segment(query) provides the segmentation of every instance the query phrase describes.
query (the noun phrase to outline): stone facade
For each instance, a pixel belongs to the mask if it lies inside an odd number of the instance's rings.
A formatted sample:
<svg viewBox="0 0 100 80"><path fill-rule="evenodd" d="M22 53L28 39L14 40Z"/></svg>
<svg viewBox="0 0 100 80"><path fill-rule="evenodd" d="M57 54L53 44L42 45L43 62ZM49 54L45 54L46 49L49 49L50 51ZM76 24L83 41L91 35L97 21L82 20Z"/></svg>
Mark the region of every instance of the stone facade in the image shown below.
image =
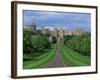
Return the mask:
<svg viewBox="0 0 100 80"><path fill-rule="evenodd" d="M28 30L29 29L33 32L31 33L36 33L37 32L35 23L31 24L33 25L26 25L28 26Z"/></svg>
<svg viewBox="0 0 100 80"><path fill-rule="evenodd" d="M42 34L46 34L50 33L50 30L47 28L42 27L41 32Z"/></svg>
<svg viewBox="0 0 100 80"><path fill-rule="evenodd" d="M80 35L84 32L83 31L81 28L77 28L72 31L64 30L64 28L62 27L56 27L55 29L55 26L53 30L50 30L50 26L49 28L45 27L47 28L43 27L42 26L41 33L44 34L50 33L51 35L52 36L61 38L65 35Z"/></svg>
<svg viewBox="0 0 100 80"><path fill-rule="evenodd" d="M83 31L81 28L77 28L73 31L73 35L82 35Z"/></svg>
<svg viewBox="0 0 100 80"><path fill-rule="evenodd" d="M65 30L63 26L48 26L50 27L45 26L40 29L40 33L45 34L50 34L52 36L61 38L65 35L81 35L83 33L83 29L81 28L76 28L72 31ZM31 27L30 28L32 32L33 33L37 33L39 31L37 30L36 29L36 23L35 25L34 21L32 25L27 25Z"/></svg>
<svg viewBox="0 0 100 80"><path fill-rule="evenodd" d="M71 31L64 31L64 35L73 35L73 32Z"/></svg>
<svg viewBox="0 0 100 80"><path fill-rule="evenodd" d="M40 33L45 34L50 34L52 36L61 38L66 35L75 35L79 36L80 35L84 32L82 28L76 28L72 31L67 30L66 31L64 27L58 27L60 26L56 27L58 26L54 27L43 27L40 29ZM31 29L33 33L37 33L38 31L37 29L36 31L36 26L34 22L32 25L27 25L32 27L29 28Z"/></svg>

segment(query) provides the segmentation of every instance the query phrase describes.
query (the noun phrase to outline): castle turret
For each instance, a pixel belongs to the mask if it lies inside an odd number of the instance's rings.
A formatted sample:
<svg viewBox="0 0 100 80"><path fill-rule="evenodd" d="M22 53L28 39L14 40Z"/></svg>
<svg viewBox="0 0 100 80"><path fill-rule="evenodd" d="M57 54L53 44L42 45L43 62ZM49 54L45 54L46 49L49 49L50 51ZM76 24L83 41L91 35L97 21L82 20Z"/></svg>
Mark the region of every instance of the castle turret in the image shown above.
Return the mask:
<svg viewBox="0 0 100 80"><path fill-rule="evenodd" d="M36 25L33 21L32 27L32 31L33 33L36 32Z"/></svg>
<svg viewBox="0 0 100 80"><path fill-rule="evenodd" d="M61 39L64 35L64 30L62 26L59 30L59 36Z"/></svg>

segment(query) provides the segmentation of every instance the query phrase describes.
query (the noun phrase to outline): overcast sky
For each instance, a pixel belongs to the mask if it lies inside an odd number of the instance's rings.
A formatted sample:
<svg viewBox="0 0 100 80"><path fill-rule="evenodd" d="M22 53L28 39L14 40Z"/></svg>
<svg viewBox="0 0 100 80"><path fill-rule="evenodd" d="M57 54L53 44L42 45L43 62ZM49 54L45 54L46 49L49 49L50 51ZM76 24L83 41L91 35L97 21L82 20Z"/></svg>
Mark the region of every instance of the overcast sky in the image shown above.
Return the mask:
<svg viewBox="0 0 100 80"><path fill-rule="evenodd" d="M23 13L23 25L24 27L28 25L31 25L34 21L37 26L37 29L39 29L43 26L50 26L48 27L53 26L63 26L65 29L72 30L78 27L82 27L85 31L90 31L91 24L90 26L91 22L90 19L91 21L91 14L87 13L79 13L65 12L57 12L43 11L37 11L31 10L33 11L29 10L24 10Z"/></svg>

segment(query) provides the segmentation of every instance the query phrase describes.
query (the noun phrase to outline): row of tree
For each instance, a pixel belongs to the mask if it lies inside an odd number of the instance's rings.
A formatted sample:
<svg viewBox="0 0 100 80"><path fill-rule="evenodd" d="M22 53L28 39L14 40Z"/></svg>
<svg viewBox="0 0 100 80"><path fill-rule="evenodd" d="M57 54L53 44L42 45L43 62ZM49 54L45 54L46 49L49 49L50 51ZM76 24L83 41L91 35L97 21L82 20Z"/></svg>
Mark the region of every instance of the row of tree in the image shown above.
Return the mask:
<svg viewBox="0 0 100 80"><path fill-rule="evenodd" d="M90 33L85 33L79 36L74 36L76 35L70 36L64 36L64 42L66 46L74 50L75 51L76 51L84 55L88 55L86 56L92 55L90 54L91 52L91 38Z"/></svg>
<svg viewBox="0 0 100 80"><path fill-rule="evenodd" d="M24 29L23 32L23 53L28 55L32 54L31 55L35 56L39 56L43 54L44 52L45 51L50 48L51 48L51 43L47 36L45 35L40 34L34 35L32 35L30 30Z"/></svg>

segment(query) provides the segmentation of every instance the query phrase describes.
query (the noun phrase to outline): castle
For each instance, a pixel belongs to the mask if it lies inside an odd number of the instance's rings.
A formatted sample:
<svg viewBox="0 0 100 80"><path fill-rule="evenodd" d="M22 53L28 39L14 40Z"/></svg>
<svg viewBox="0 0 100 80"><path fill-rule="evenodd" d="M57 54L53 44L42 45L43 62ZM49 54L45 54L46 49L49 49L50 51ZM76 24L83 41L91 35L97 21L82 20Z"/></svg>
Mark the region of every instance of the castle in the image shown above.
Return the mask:
<svg viewBox="0 0 100 80"><path fill-rule="evenodd" d="M52 26L46 27L48 26L41 27L41 29L40 30L36 30L36 26L34 22L33 25L30 25L31 27L32 32L35 33L38 31L40 31L40 33L45 34L50 34L52 36L56 37L57 39L57 37L61 38L66 35L78 35L78 36L82 34L83 33L83 29L81 28L76 28L72 31L65 30L63 26L58 26L54 27L56 26Z"/></svg>
<svg viewBox="0 0 100 80"><path fill-rule="evenodd" d="M50 27L42 27L41 32L42 34L46 34L49 33L53 36L62 38L63 36L68 35L80 35L84 32L83 31L81 28L77 28L72 31L70 31L64 30L64 27L60 27L58 26L55 28L56 27L52 27L55 29L52 30L50 30Z"/></svg>

